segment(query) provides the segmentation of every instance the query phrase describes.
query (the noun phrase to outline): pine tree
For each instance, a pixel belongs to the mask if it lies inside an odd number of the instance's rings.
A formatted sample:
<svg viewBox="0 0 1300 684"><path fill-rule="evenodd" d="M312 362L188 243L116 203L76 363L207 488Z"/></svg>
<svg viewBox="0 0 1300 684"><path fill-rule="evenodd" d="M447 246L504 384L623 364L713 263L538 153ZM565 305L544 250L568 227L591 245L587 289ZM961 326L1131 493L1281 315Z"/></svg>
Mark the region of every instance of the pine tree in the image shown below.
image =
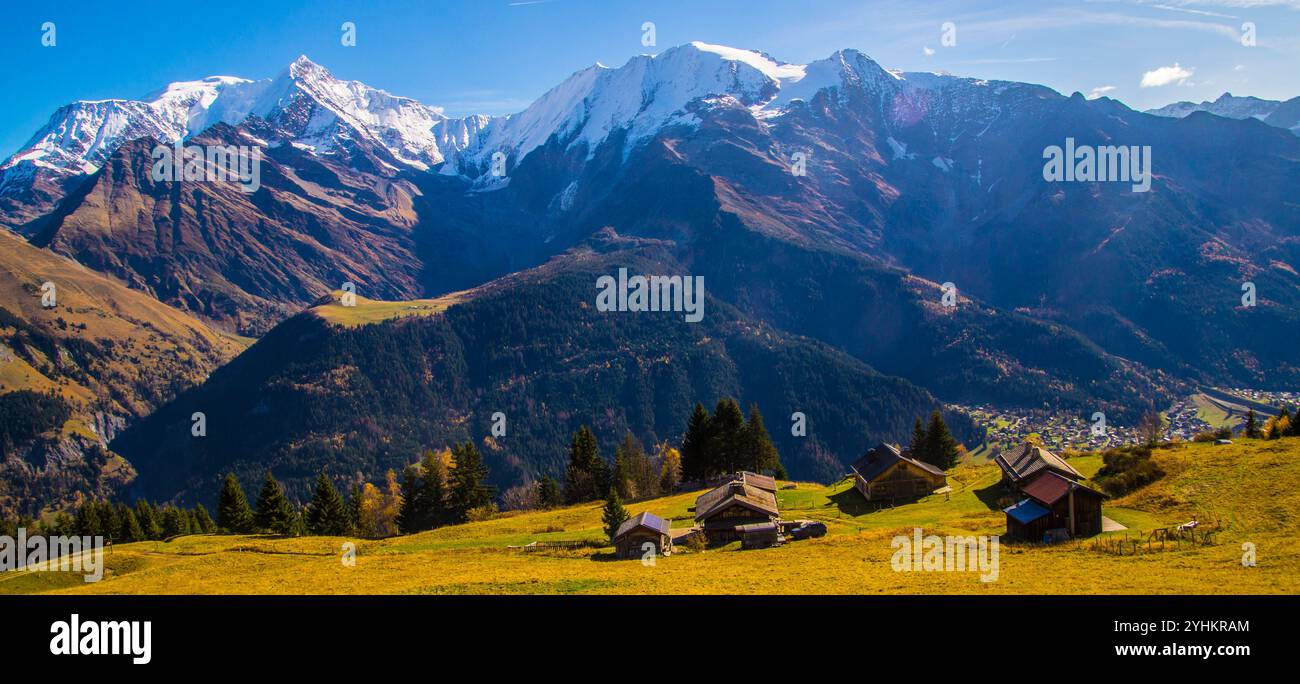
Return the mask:
<svg viewBox="0 0 1300 684"><path fill-rule="evenodd" d="M349 522L350 518L346 504L329 476L323 471L318 474L313 498L308 508L306 526L309 533L326 536L346 536L350 530Z"/></svg>
<svg viewBox="0 0 1300 684"><path fill-rule="evenodd" d="M256 527L261 531L281 535L288 535L292 533L295 511L285 495L283 488L268 470L258 499L254 519Z"/></svg>
<svg viewBox="0 0 1300 684"><path fill-rule="evenodd" d="M104 501L99 504L99 513L102 524L103 534L109 540L115 541L122 539L122 520L116 508L111 503Z"/></svg>
<svg viewBox="0 0 1300 684"><path fill-rule="evenodd" d="M746 437L748 469L760 473L771 472L777 479L786 480L788 476L780 460L780 456L767 431L760 411L757 405L753 404L750 408L748 420L746 426Z"/></svg>
<svg viewBox="0 0 1300 684"><path fill-rule="evenodd" d="M147 501L147 500L141 499L137 501L135 509L136 516L144 535L144 538L150 540L157 540L163 538L163 533L160 516L155 508Z"/></svg>
<svg viewBox="0 0 1300 684"><path fill-rule="evenodd" d="M99 515L98 508L94 501L87 501L78 509L74 523L77 535L94 537L103 535L103 527Z"/></svg>
<svg viewBox="0 0 1300 684"><path fill-rule="evenodd" d="M629 517L615 488L610 487L603 512L602 519L605 531L612 542L619 527Z"/></svg>
<svg viewBox="0 0 1300 684"><path fill-rule="evenodd" d="M470 511L491 505L495 492L494 488L486 484L490 472L473 441L467 441L457 450L453 450L455 466L450 474L450 514L454 522L465 522Z"/></svg>
<svg viewBox="0 0 1300 684"><path fill-rule="evenodd" d="M168 539L179 536L185 535L190 533L189 521L187 516L183 510L169 505L163 507L162 514L163 539Z"/></svg>
<svg viewBox="0 0 1300 684"><path fill-rule="evenodd" d="M226 477L219 495L218 510L218 524L222 529L234 534L246 534L254 532L254 523L253 514L240 483L234 474L230 473Z"/></svg>
<svg viewBox="0 0 1300 684"><path fill-rule="evenodd" d="M402 533L407 534L429 529L429 509L424 497L424 483L418 467L408 467L404 473L404 479L402 487L402 502L397 521L398 528Z"/></svg>
<svg viewBox="0 0 1300 684"><path fill-rule="evenodd" d="M123 505L120 510L119 514L123 521L122 542L126 543L135 542L146 541L147 537L144 531L140 525L137 517L132 509Z"/></svg>
<svg viewBox="0 0 1300 684"><path fill-rule="evenodd" d="M430 448L424 454L421 465L421 492L420 497L424 510L423 529L432 529L455 521L455 516L451 511L448 491L450 474L439 455ZM453 460L457 460L453 452Z"/></svg>
<svg viewBox="0 0 1300 684"><path fill-rule="evenodd" d="M939 411L932 411L930 422L926 431L926 446L925 451L928 458L927 462L941 469L949 469L956 465L959 457L958 443L952 436Z"/></svg>
<svg viewBox="0 0 1300 684"><path fill-rule="evenodd" d="M564 503L563 495L558 484L555 479L548 476L543 476L538 482L538 498L539 506L544 509L549 509L557 507Z"/></svg>
<svg viewBox="0 0 1300 684"><path fill-rule="evenodd" d="M584 425L572 437L570 452L570 461L566 474L565 494L570 503L579 503L597 499L603 488L608 486L609 475L608 468L599 454L596 438L590 429Z"/></svg>
<svg viewBox="0 0 1300 684"><path fill-rule="evenodd" d="M703 480L708 467L709 453L710 416L702 404L697 403L689 419L680 449L681 471L681 479L689 481Z"/></svg>
<svg viewBox="0 0 1300 684"><path fill-rule="evenodd" d="M201 503L196 505L194 514L198 529L197 531L206 534L210 534L216 531L216 525L210 516L206 508Z"/></svg>
<svg viewBox="0 0 1300 684"><path fill-rule="evenodd" d="M1256 414L1253 408L1249 408L1244 431L1246 438L1259 438L1263 435L1258 422Z"/></svg>
<svg viewBox="0 0 1300 684"><path fill-rule="evenodd" d="M366 483L354 483L345 499L350 528L360 536L367 537L374 537L373 528L366 526L367 531L363 532L363 508L367 505L365 487ZM377 494L377 487L375 493Z"/></svg>
<svg viewBox="0 0 1300 684"><path fill-rule="evenodd" d="M927 436L920 417L915 418L911 441L905 453L911 458L925 462L931 462L926 453L927 441Z"/></svg>
<svg viewBox="0 0 1300 684"><path fill-rule="evenodd" d="M746 465L746 428L744 415L735 399L728 398L719 401L710 422L710 442L712 457L705 471L705 477L734 473Z"/></svg>
<svg viewBox="0 0 1300 684"><path fill-rule="evenodd" d="M614 462L611 475L611 484L623 499L631 499L637 497L633 461L635 457L635 452L640 452L640 447L631 433L627 433L622 443L616 448Z"/></svg>

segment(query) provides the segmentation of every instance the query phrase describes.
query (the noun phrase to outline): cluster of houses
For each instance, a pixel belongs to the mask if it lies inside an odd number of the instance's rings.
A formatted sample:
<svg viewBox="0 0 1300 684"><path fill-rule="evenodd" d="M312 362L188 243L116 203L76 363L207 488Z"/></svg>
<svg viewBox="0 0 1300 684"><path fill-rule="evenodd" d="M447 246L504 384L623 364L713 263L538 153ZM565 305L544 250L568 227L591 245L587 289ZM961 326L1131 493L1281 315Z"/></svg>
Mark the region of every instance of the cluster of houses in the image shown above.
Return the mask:
<svg viewBox="0 0 1300 684"><path fill-rule="evenodd" d="M743 549L764 548L784 543L790 530L809 525L808 521L781 521L776 497L777 483L772 477L743 470L697 498L695 504L694 527L683 535L701 535L708 544L723 544L739 540ZM635 558L643 555L646 543L652 544L656 552L663 555L671 554L673 538L668 521L649 513L642 513L622 523L616 532L614 541L618 557Z"/></svg>
<svg viewBox="0 0 1300 684"><path fill-rule="evenodd" d="M1002 484L1019 502L1006 508L1006 538L1030 541L1048 541L1095 535L1102 531L1102 502L1106 495L1083 484L1084 478L1067 461L1038 445L1027 441L993 458L1003 473ZM702 535L710 545L740 541L743 548L764 548L784 543L794 530L805 530L811 521L782 521L778 508L775 478L750 472L740 472L696 498L693 528L685 533ZM869 502L908 500L949 491L944 470L905 455L897 445L881 443L868 451L851 466L855 489ZM642 513L624 522L617 530L614 541L619 558L641 558L648 542L657 554L668 555L672 552L673 534L668 521L650 513Z"/></svg>

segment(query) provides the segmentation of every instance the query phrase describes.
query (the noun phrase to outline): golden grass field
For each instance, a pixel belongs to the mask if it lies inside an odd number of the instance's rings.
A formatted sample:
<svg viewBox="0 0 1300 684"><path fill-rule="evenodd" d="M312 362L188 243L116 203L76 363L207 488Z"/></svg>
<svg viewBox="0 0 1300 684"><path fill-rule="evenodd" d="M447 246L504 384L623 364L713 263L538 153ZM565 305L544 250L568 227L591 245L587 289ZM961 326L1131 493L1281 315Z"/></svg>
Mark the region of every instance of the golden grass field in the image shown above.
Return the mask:
<svg viewBox="0 0 1300 684"><path fill-rule="evenodd" d="M73 573L25 572L0 575L0 593L230 594L399 593L621 593L625 594L780 593L1156 594L1293 593L1300 591L1300 516L1300 438L1275 441L1243 440L1232 446L1184 444L1155 452L1166 478L1104 506L1105 515L1129 527L1128 536L1197 518L1224 526L1216 544L1123 556L1100 553L1091 539L1048 547L1002 545L998 581L982 584L976 572L896 572L891 569L891 539L921 526L927 534L1001 534L1005 517L993 508L999 472L993 463L960 466L950 474L951 496L935 495L897 508L868 512L847 481L831 486L804 484L780 492L783 517L822 519L831 530L825 538L788 543L775 549L742 551L735 545L693 553L681 549L648 567L637 561L609 560L609 548L594 547L526 552L506 547L535 541L600 540L600 504L514 514L413 535L373 541L336 538L203 535L119 546L106 556L105 579L88 585ZM646 509L673 520L674 527L688 526L695 492L628 505L630 514ZM1071 461L1085 476L1097 472L1101 457L1087 454ZM340 550L347 540L357 543L358 555L352 568L341 563ZM1258 566L1242 567L1242 543L1256 544Z"/></svg>
<svg viewBox="0 0 1300 684"><path fill-rule="evenodd" d="M441 313L453 305L462 301L467 292L455 292L432 299L393 301L374 300L356 295L354 306L343 306L341 302L342 291L333 291L330 296L330 301L312 307L309 311L315 315L334 324L349 327L356 327L409 316L429 316Z"/></svg>

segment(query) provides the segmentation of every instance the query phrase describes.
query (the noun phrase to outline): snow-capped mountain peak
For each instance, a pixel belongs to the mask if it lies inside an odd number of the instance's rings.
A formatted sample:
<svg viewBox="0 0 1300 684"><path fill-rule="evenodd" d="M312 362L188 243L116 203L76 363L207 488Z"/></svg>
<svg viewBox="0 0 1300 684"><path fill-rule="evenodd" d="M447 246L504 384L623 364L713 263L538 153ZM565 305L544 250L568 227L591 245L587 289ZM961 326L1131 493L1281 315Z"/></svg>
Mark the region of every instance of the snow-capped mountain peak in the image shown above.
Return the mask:
<svg viewBox="0 0 1300 684"><path fill-rule="evenodd" d="M340 140L360 136L374 140L407 165L424 170L443 161L445 147L467 145L487 123L480 117L451 121L439 109L353 81L338 80L327 69L302 54L273 78L256 81L230 76L214 76L198 80L171 83L140 100L119 99L75 102L59 109L42 129L0 168L8 168L24 162L62 174L93 173L120 144L144 136L170 143L193 135L220 121L237 126L253 114L266 120L288 136L286 142L323 154L333 150Z"/></svg>
<svg viewBox="0 0 1300 684"><path fill-rule="evenodd" d="M780 62L763 53L696 41L667 49L657 55L640 55L614 69L596 65L577 72L544 95L522 112L492 122L479 147L465 151L466 172L474 176L497 151L519 160L554 136L568 147L586 145L589 155L616 130L626 129L625 151L671 124L693 125L699 121L688 105L697 100L738 103L763 116L779 115L783 107L795 99L807 99L821 89L855 80L890 78L878 65L856 51L843 51L830 58L808 65Z"/></svg>
<svg viewBox="0 0 1300 684"><path fill-rule="evenodd" d="M1181 118L1189 115L1194 112L1203 111L1219 116L1236 119L1256 118L1261 120L1267 117L1281 105L1280 101L1266 100L1251 96L1238 97L1226 92L1213 101L1204 101L1198 104L1188 101L1181 101L1146 111L1146 113L1164 117Z"/></svg>

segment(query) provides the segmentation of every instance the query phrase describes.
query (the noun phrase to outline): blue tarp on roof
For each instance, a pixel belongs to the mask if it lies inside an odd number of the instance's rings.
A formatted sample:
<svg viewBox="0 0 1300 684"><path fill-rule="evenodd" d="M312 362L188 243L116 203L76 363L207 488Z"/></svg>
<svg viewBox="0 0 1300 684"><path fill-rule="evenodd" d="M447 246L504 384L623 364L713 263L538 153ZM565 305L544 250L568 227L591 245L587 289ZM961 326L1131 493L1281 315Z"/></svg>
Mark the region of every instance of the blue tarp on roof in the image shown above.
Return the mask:
<svg viewBox="0 0 1300 684"><path fill-rule="evenodd" d="M1050 513L1049 510L1031 499L1027 499L1003 510L1004 512L1023 524L1028 524Z"/></svg>

